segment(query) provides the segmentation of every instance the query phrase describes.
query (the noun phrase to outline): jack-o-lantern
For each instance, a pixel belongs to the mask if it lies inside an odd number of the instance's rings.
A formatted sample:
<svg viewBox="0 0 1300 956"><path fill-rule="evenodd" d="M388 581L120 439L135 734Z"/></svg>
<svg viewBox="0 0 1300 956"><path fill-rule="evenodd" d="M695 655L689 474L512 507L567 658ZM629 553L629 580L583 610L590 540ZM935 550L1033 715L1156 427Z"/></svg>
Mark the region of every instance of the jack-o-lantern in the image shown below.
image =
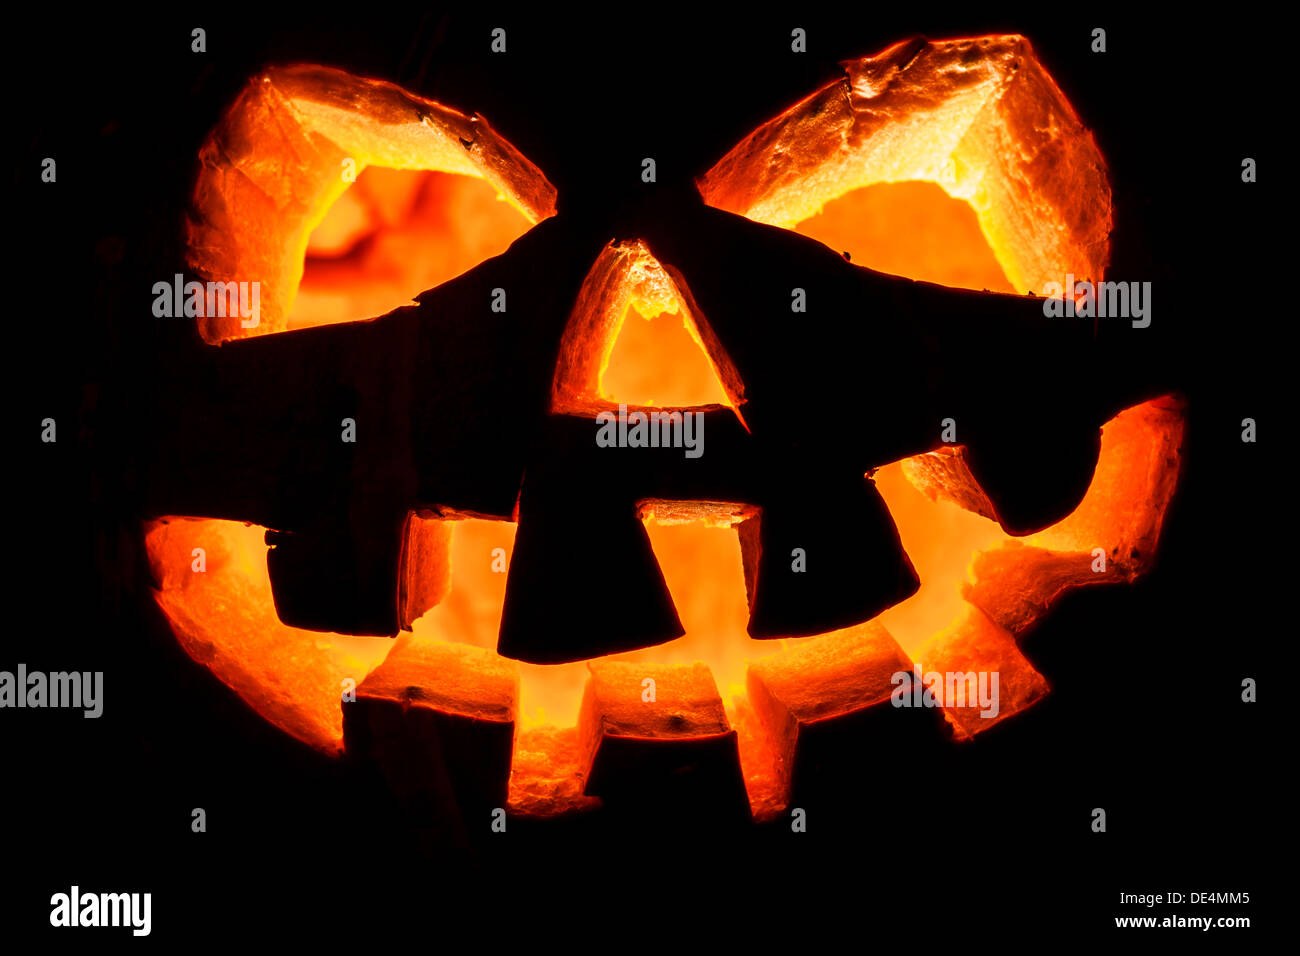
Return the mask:
<svg viewBox="0 0 1300 956"><path fill-rule="evenodd" d="M697 786L766 820L788 805L806 763L831 759L822 741L835 734L937 733L922 711L897 706L901 673L997 674L997 707L935 687L949 734L966 740L1033 705L1049 688L1017 644L1064 591L1084 585L1132 581L1149 567L1178 475L1183 418L1178 398L1107 385L1129 326L1047 319L1041 297L1067 274L1100 280L1107 262L1112 205L1104 162L1090 135L1021 36L907 42L846 65L846 74L754 131L686 192L666 192L640 206L568 217L546 177L482 120L379 82L312 65L271 69L248 84L204 145L188 226L187 266L202 281L261 283L258 323L205 313L197 328L210 349L171 414L153 473L147 542L160 604L182 646L267 720L320 751L377 760L395 780L442 788L461 813L483 804L534 817L558 816L671 786ZM1008 376L1051 357L1050 372ZM592 437L617 419L617 443Z"/></svg>

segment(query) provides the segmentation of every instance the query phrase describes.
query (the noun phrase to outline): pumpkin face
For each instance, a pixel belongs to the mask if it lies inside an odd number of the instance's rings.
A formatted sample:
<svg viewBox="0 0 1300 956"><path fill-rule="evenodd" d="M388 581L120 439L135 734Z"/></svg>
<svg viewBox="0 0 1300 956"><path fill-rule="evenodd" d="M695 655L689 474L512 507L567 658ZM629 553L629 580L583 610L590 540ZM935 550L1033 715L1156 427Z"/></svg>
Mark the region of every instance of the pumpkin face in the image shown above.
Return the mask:
<svg viewBox="0 0 1300 956"><path fill-rule="evenodd" d="M908 42L846 64L846 74L755 130L699 179L694 195L672 193L608 216L573 214L542 173L481 119L382 83L315 66L276 67L249 82L204 147L188 225L188 268L205 281L259 281L259 323L206 315L198 325L212 358L186 408L208 407L160 468L146 540L161 606L183 647L268 720L312 748L373 758L389 769L438 754L460 805L502 805L515 815L562 816L690 772L769 820L790 804L803 762L823 759L821 739L871 721L915 719L896 702L899 673L997 674L997 708L940 694L946 732L965 741L1032 706L1049 689L1017 644L1062 593L1083 585L1130 582L1149 568L1178 475L1183 412L1176 396L1104 396L1084 405L1024 408L1022 384L969 360L977 348L1013 367L1048 353L1060 359L1048 391L1069 396L1106 358L1090 328L1045 320L1040 297L1064 275L1103 277L1112 204L1104 162L1089 134L1021 36ZM702 454L678 446L605 448L593 439L600 416L632 411L699 423ZM1042 482L1067 489L1044 507L1031 490ZM1034 446L1044 440L1072 450L1055 457ZM864 349L887 360L862 373ZM898 235L931 239L900 249Z"/></svg>

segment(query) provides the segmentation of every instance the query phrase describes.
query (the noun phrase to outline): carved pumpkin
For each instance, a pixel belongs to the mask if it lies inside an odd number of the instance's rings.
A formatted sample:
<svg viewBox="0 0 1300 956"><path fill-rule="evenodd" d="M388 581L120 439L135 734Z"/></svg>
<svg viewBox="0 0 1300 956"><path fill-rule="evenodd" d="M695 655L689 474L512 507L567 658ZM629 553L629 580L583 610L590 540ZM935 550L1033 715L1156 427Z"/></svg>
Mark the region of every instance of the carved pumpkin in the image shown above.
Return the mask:
<svg viewBox="0 0 1300 956"><path fill-rule="evenodd" d="M147 541L160 604L183 647L266 719L313 748L377 759L395 779L437 775L461 810L483 804L530 816L561 816L689 778L765 820L787 807L805 764L835 759L826 742L876 723L938 735L939 728L889 704L899 671L997 672L1001 698L995 718L947 699L947 732L965 740L1028 708L1049 690L1017 642L1069 588L1132 581L1149 568L1178 475L1183 419L1180 400L1131 388L1104 396L1076 387L1112 359L1105 344L1126 333L1044 320L1040 295L1066 272L1101 279L1106 265L1111 202L1104 161L1082 123L1021 36L907 42L845 65L847 74L758 128L686 191L600 215L584 204L570 217L545 176L482 120L383 83L312 65L274 68L251 80L204 146L189 222L188 268L203 280L261 282L260 324L207 316L198 324L211 360L176 402L166 459L155 463ZM592 417L623 405L702 415L706 451L693 461L676 448L597 448ZM1051 354L1054 372L1026 408L1020 385L972 360L977 351L1022 369ZM898 239L943 235L909 253ZM343 420L354 422L356 442L338 440Z"/></svg>

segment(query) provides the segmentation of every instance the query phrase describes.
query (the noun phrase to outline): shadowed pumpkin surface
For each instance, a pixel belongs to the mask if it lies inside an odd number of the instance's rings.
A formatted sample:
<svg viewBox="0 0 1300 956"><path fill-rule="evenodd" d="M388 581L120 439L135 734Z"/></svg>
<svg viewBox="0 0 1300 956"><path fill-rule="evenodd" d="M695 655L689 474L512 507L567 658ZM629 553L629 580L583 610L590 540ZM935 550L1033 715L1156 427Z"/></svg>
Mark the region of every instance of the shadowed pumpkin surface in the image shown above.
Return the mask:
<svg viewBox="0 0 1300 956"><path fill-rule="evenodd" d="M405 360L418 366L429 346L463 345L452 401L432 414L462 414L479 376L505 390L498 409L527 409L547 383L551 432L519 430L516 457L495 475L502 489L524 487L517 505L449 490L472 482L477 464L451 442L430 442L384 416L385 439L403 451L375 471L395 494L391 559L364 588L379 594L404 573L404 595L422 591L409 558L421 522L446 522L424 556L452 579L399 647L445 642L479 646L521 691L504 715L516 730L510 794L514 811L542 816L589 807L584 781L609 725L577 714L589 667L572 648L602 647L581 634L637 617L647 626L604 666L608 675L684 667L715 690L710 731L683 736L732 740L718 759L732 762L760 818L786 805L802 721L880 708L860 676L826 668L880 643L901 666L920 655L927 669L998 669L1004 676L1003 720L1042 697L1047 687L1015 642L1066 588L1134 577L1147 568L1178 471L1182 410L1172 399L1075 412L1084 466L1075 473L1077 511L1019 544L998 523L1025 531L1014 497L980 480L998 470L934 439L940 402L897 387L882 395L844 371L861 350L799 340L802 322L859 323L853 342L889 322L878 305L913 319L881 340L899 345L916 329L942 344L932 356L884 349L883 360L936 368L966 360L962 336L987 336L1033 354L1039 330L1037 301L967 297L876 275L855 266L979 290L1039 289L1054 274L1103 275L1110 197L1100 153L1022 37L900 45L848 66L845 76L757 130L699 180L707 204L809 236L852 256L853 267L804 244L751 259L805 270L813 303L829 291L878 306L826 317L791 315L783 290L764 314L741 314L741 284L681 252L696 230L645 225L645 238L610 241L584 263L581 242L551 279L561 301L530 304L527 284L508 290L528 304L487 332L443 337L474 292L482 312L504 266L570 234L566 221L511 246L510 239L552 212L554 192L542 173L481 121L389 86L305 65L271 73L238 100L204 154L191 241L192 268L214 278L260 274L271 290L265 325L247 336L362 318L414 296L418 304L372 322L376 330L402 330ZM260 529L217 517L156 521L146 537L163 607L184 647L267 718L307 744L336 753L344 742L338 688L402 657L386 639L323 634L282 624L292 594L311 595L291 545L310 534L347 548L356 528L313 525L315 512L267 503L243 510L245 521L276 517L281 583L267 574ZM615 462L604 485L569 485L582 460L536 435L579 433L560 419L619 404L704 409L736 421L700 474L682 479L663 455L642 469ZM789 563L781 534L833 522L882 493L897 554L865 533L841 547L889 573L860 578L871 602L826 612L849 626L795 630L769 623L809 602L796 591L772 601ZM582 541L583 510L622 518L642 573L580 622L581 601L529 575L581 575L548 547L532 547L532 568L513 565L514 528ZM900 419L899 430L866 449L778 404L777 381L789 377L828 418L866 390L873 420ZM319 348L344 369L367 340L349 323L332 337L296 331L275 353L225 347L231 368ZM280 204L251 232L226 214L249 186L233 171L293 150L284 178L257 179L258 194ZM997 380L973 418L973 447L998 449L998 400L1016 390ZM373 165L345 192L331 176L346 148ZM610 681L608 712L637 711L632 678ZM622 530L586 559L596 580L623 548ZM693 219L700 235L741 235L735 223L708 212ZM951 705L944 712L958 737L992 726ZM460 479L407 478L431 454ZM367 410L366 378L358 375L339 408ZM186 571L195 546L214 555L201 583ZM783 474L804 448L813 477L792 481ZM1111 554L1111 574L1099 580L1089 564L1093 547ZM246 334L232 324L206 324L209 343ZM982 371L966 369L941 394L960 396ZM820 479L847 467L868 480L841 487ZM265 134L268 114L290 121L285 143ZM420 293L508 246L508 253L439 288ZM827 551L813 550L809 581L824 580ZM634 720L614 737L657 737ZM744 246L715 241L713 250L746 260ZM409 680L436 685L437 674L416 667ZM737 299L735 314L717 305L721 288ZM637 587L646 614L626 614ZM788 274L770 273L773 288L790 289ZM528 307L546 309L545 322L529 324ZM332 506L352 492L318 492ZM950 320L969 308L973 330ZM241 511L213 498L212 513ZM780 517L792 507L803 515L789 526ZM311 152L291 146L310 132ZM916 412L892 413L915 397Z"/></svg>

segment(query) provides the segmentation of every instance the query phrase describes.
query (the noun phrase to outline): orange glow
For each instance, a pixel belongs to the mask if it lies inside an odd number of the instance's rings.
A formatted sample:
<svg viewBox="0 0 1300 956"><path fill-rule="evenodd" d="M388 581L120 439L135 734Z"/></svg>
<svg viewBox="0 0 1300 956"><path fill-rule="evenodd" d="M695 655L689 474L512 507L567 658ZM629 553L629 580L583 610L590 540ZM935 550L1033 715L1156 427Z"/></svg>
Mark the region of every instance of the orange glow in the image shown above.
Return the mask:
<svg viewBox="0 0 1300 956"><path fill-rule="evenodd" d="M849 217L848 209L823 209L852 192L881 183L928 182L970 205L1001 270L1015 292L1044 294L1049 282L1062 282L1064 273L1100 279L1105 269L1112 215L1111 192L1104 161L1093 138L1023 36L1005 35L934 41L902 41L873 56L844 62L846 75L809 96L751 133L697 182L707 204L785 229L818 217L833 221ZM895 221L895 238L907 236L916 220L908 216ZM897 264L887 270L865 255L852 261L871 268L909 274ZM842 236L831 247L844 252Z"/></svg>
<svg viewBox="0 0 1300 956"><path fill-rule="evenodd" d="M745 633L748 614L738 538L731 527L703 522L661 524L649 513L645 525L687 634L669 644L618 655L614 659L651 664L704 662L711 670L739 738L742 762L755 813L770 815L778 800L771 758L746 698L745 677L750 662L782 652L790 641L754 641ZM614 285L625 290L604 306L606 316L622 305L621 321L606 321L581 344L587 351L606 355L584 393L599 400L650 405L729 404L718 371L693 325L681 317L690 313L663 270L643 257L626 266ZM968 206L920 183L872 187L850 194L798 229L879 267L915 278L1002 289L1008 288ZM972 647L992 647L989 624L972 646L958 624L972 611L962 595L973 556L1009 539L994 522L915 489L896 462L873 475L923 583L917 594L878 618L907 654L954 645L956 658L968 662ZM451 540L452 589L446 598L412 625L417 636L495 648L515 527L507 522L466 519L454 521ZM515 765L511 796L523 809L550 806L537 794L554 792L548 781L576 745L570 737L588 675L585 662L561 665L519 664L521 684L518 745L526 756ZM249 675L217 673L276 724L308 708L291 681L276 684L285 702L257 690ZM338 216L327 216L313 235L324 250L354 249L378 217L348 204ZM179 631L190 627L216 602L226 607L230 597L164 589L160 599ZM875 227L851 228L886 213L895 226L910 212L921 216L925 227L902 231L939 237L936 250L928 241L892 249ZM273 616L264 560L245 550L234 593L256 593L254 604ZM337 746L338 711L333 699L317 694L317 728L294 734L314 744ZM245 530L245 548L260 546L260 532L227 522L196 521L194 541ZM1028 703L1040 692L1034 674L1012 646L1002 648L1002 667L1026 672ZM163 565L183 563L190 538L156 554L151 537L150 551ZM321 637L276 623L277 647L289 647L283 632L293 633L301 646L312 647ZM226 656L257 661L259 654L246 637L227 649ZM566 808L585 805L577 792L558 801ZM206 639L221 647L221 629L210 626ZM310 257L304 288L317 283ZM560 774L560 789L571 788L571 775ZM366 659L367 670L380 662L377 654ZM554 757L550 764L540 757L549 747ZM272 672L269 662L255 672Z"/></svg>
<svg viewBox="0 0 1300 956"><path fill-rule="evenodd" d="M1001 594L1010 586L970 573L981 555L999 555L1009 546L1012 563L994 568L1010 582L1029 574L1011 593L1020 598L1040 580L1032 562L1039 554L1070 560L1071 552L1042 549L1091 543L1122 556L1134 541L1152 549L1177 475L1177 460L1168 456L1181 439L1181 414L1161 402L1149 402L1126 412L1104 428L1098 474L1078 510L1058 525L1027 539L1010 539L992 522L910 488L896 463L876 473L923 583L917 595L878 618L910 656L920 654L926 667L940 667L946 658L965 667L985 657L1015 681L1001 711L1004 718L1042 695L1043 685L1004 630L962 600L963 587ZM338 691L343 677L360 680L381 661L391 644L383 638L348 638L285 627L276 619L266 567L263 529L220 520L174 519L152 523L145 541L159 586L157 598L187 652L243 697L259 714L311 745L334 752L342 741ZM613 659L651 663L705 663L712 671L740 740L742 763L754 808L773 806L773 770L744 696L744 675L750 662L810 639L756 642L746 636L747 609L738 540L733 529L704 522L661 524L650 516L645 523L687 635L668 644L618 655ZM412 625L415 634L492 649L499 625L514 524L466 518L453 522L450 594ZM521 664L520 728L532 751L515 772L541 773L537 750L551 741L572 751L573 741L558 732L574 724L587 675L585 662L560 665ZM515 780L511 791L535 808L543 778ZM1115 580L1130 580L1149 564L1151 550L1129 567L1117 557ZM1060 592L1053 587L1030 594L1036 617ZM207 550L206 572L191 571L192 552L197 546ZM1018 632L1024 629L985 600L980 607ZM1086 578L1066 578L1063 587L1105 582L1090 572ZM585 806L576 794L563 807Z"/></svg>
<svg viewBox="0 0 1300 956"><path fill-rule="evenodd" d="M664 407L682 407L714 404L727 405L729 400L707 355L683 317L678 312L667 312L649 319L634 307L629 306L617 335L608 363L602 370L599 385L599 395L611 403Z"/></svg>
<svg viewBox="0 0 1300 956"><path fill-rule="evenodd" d="M364 195L349 188L371 166L392 170L434 171L482 180L531 224L554 214L556 191L539 170L501 137L481 118L410 93L392 84L313 64L272 67L249 81L199 150L200 167L186 223L187 265L203 281L257 281L261 287L258 325L245 329L237 317L201 317L198 330L207 344L287 330L310 246L318 253L339 253L366 223L367 215L378 214L386 228L404 232L397 217L406 187L383 175L371 177ZM490 233L480 238L468 232L484 224L482 194L446 184L449 192L427 215L459 223L454 237L404 236L422 249L431 249L445 278L469 267L452 252L460 246L500 249L500 221L489 215ZM309 304L295 314L298 325L361 319L380 314L429 287L416 280L414 288L401 281L389 293L360 293L359 313L329 312L324 303ZM397 275L384 274L401 249L377 252L371 283L417 275L424 266L403 262ZM338 199L352 193L320 236L314 234ZM428 224L423 211L411 225Z"/></svg>
<svg viewBox="0 0 1300 956"><path fill-rule="evenodd" d="M494 188L478 178L427 171L406 171L373 167L366 169L331 208L309 237L303 276L288 317L288 329L292 329L372 318L413 302L414 295L434 287L499 254L531 227L529 220L516 209L499 198Z"/></svg>
<svg viewBox="0 0 1300 956"><path fill-rule="evenodd" d="M265 529L231 520L173 518L148 523L145 542L156 585L156 598L186 652L238 693L256 712L300 740L324 751L335 752L342 750L342 682L351 677L357 684L384 659L392 646L388 639L355 637L309 631L286 626L277 618L266 563ZM198 570L196 549L202 549L203 570Z"/></svg>
<svg viewBox="0 0 1300 956"><path fill-rule="evenodd" d="M612 656L612 659L651 664L687 664L702 662L709 666L729 715L733 713L736 699L744 697L746 669L750 661L778 652L785 641L754 640L748 636L746 628L749 616L738 535L734 528L702 522L664 523L648 516L644 523L685 632L684 636L667 644Z"/></svg>
<svg viewBox="0 0 1300 956"><path fill-rule="evenodd" d="M686 633L684 637L665 645L610 656L615 660L673 664L705 663L710 666L724 700L743 693L747 661L777 651L781 642L755 641L746 634L748 615L738 536L731 528L700 523L661 524L651 516L644 521ZM493 571L495 549L511 553L516 526L508 522L468 519L455 521L452 533L452 587L448 597L413 624L414 634L493 649L496 644L505 592L506 564L498 560ZM588 673L585 662L556 665L521 664L521 725L525 730L550 725L573 726Z"/></svg>
<svg viewBox="0 0 1300 956"><path fill-rule="evenodd" d="M683 277L656 260L642 241L634 240L605 246L586 276L562 337L552 388L551 412L586 416L623 402L661 407L681 407L713 403L730 407L739 417L745 391L737 371L704 317L691 310Z"/></svg>
<svg viewBox="0 0 1300 956"><path fill-rule="evenodd" d="M1008 293L1015 293L980 228L978 217L970 203L951 197L935 184L924 182L880 183L857 189L828 202L818 214L797 224L794 231L818 240L837 252L849 252L851 262L877 271L939 283L947 286Z"/></svg>
<svg viewBox="0 0 1300 956"><path fill-rule="evenodd" d="M915 654L932 635L956 622L965 612L967 606L961 591L973 555L1009 538L996 522L965 510L951 501L942 500L932 501L914 487L904 476L902 463L894 463L877 470L874 480L899 530L902 543L920 579L920 588L913 596L882 613L878 618L907 654Z"/></svg>
<svg viewBox="0 0 1300 956"><path fill-rule="evenodd" d="M1106 260L1111 194L1096 146L1022 37L989 37L891 49L849 64L848 74L751 134L700 181L709 204L804 233L872 269L955 286L1023 293L1067 272L1099 278ZM191 236L194 269L244 279L231 263L264 275L282 312L255 334L380 314L497 251L553 208L553 191L532 165L463 115L441 106L430 123L407 114L409 94L322 68L298 67L250 88L209 145L196 198L201 225ZM996 668L1005 675L1004 718L1046 694L1046 683L1019 651L1016 641L1068 587L1132 579L1148 568L1179 471L1182 409L1163 398L1126 411L1103 428L1101 457L1089 492L1073 516L1038 534L1018 540L950 499L936 473L894 462L873 473L922 583L916 595L875 619L904 653L931 669ZM265 718L313 747L336 753L341 745L340 682L348 676L360 682L386 656L391 641L297 631L278 622L271 597L262 529L229 521L170 518L147 526L146 544L158 587L156 597L184 648ZM643 242L607 246L587 276L562 340L552 388L552 413L584 414L617 402L662 407L721 404L743 414L744 386L676 273L655 261ZM703 662L711 671L734 729L753 813L769 820L784 807L776 759L745 687L750 664L767 656L789 662L808 641L855 641L866 625L807 639L752 641L738 536L726 517L686 522L643 502L643 519L686 633L668 644L612 656L618 660L658 665ZM509 800L512 813L544 816L592 807L581 791L576 723L589 668L583 663L518 666L520 693ZM451 587L445 598L412 624L416 636L495 650L516 526L503 520L447 519L451 524ZM244 182L226 169L260 171L266 155L287 155L322 137L328 145L258 193L293 195L287 211L259 207L223 232ZM333 181L342 145L373 163L349 190ZM1116 573L1107 578L1079 571L1094 546L1106 549ZM264 110L290 120L287 146L264 134ZM342 113L357 99L372 103L375 117L355 124ZM209 343L247 334L231 325L203 329ZM974 735L986 725L948 713L958 735ZM205 573L190 570L196 546L208 553ZM481 154L464 154L475 135L488 145ZM262 233L238 223L272 222Z"/></svg>
<svg viewBox="0 0 1300 956"><path fill-rule="evenodd" d="M487 648L496 646L504 598L509 558L513 549L516 525L509 522L475 519L454 521L451 538L451 591L445 599L413 623L412 630L417 635ZM570 727L576 723L577 710L586 676L586 664L540 665L519 662L521 679L519 717L523 730L551 726Z"/></svg>

